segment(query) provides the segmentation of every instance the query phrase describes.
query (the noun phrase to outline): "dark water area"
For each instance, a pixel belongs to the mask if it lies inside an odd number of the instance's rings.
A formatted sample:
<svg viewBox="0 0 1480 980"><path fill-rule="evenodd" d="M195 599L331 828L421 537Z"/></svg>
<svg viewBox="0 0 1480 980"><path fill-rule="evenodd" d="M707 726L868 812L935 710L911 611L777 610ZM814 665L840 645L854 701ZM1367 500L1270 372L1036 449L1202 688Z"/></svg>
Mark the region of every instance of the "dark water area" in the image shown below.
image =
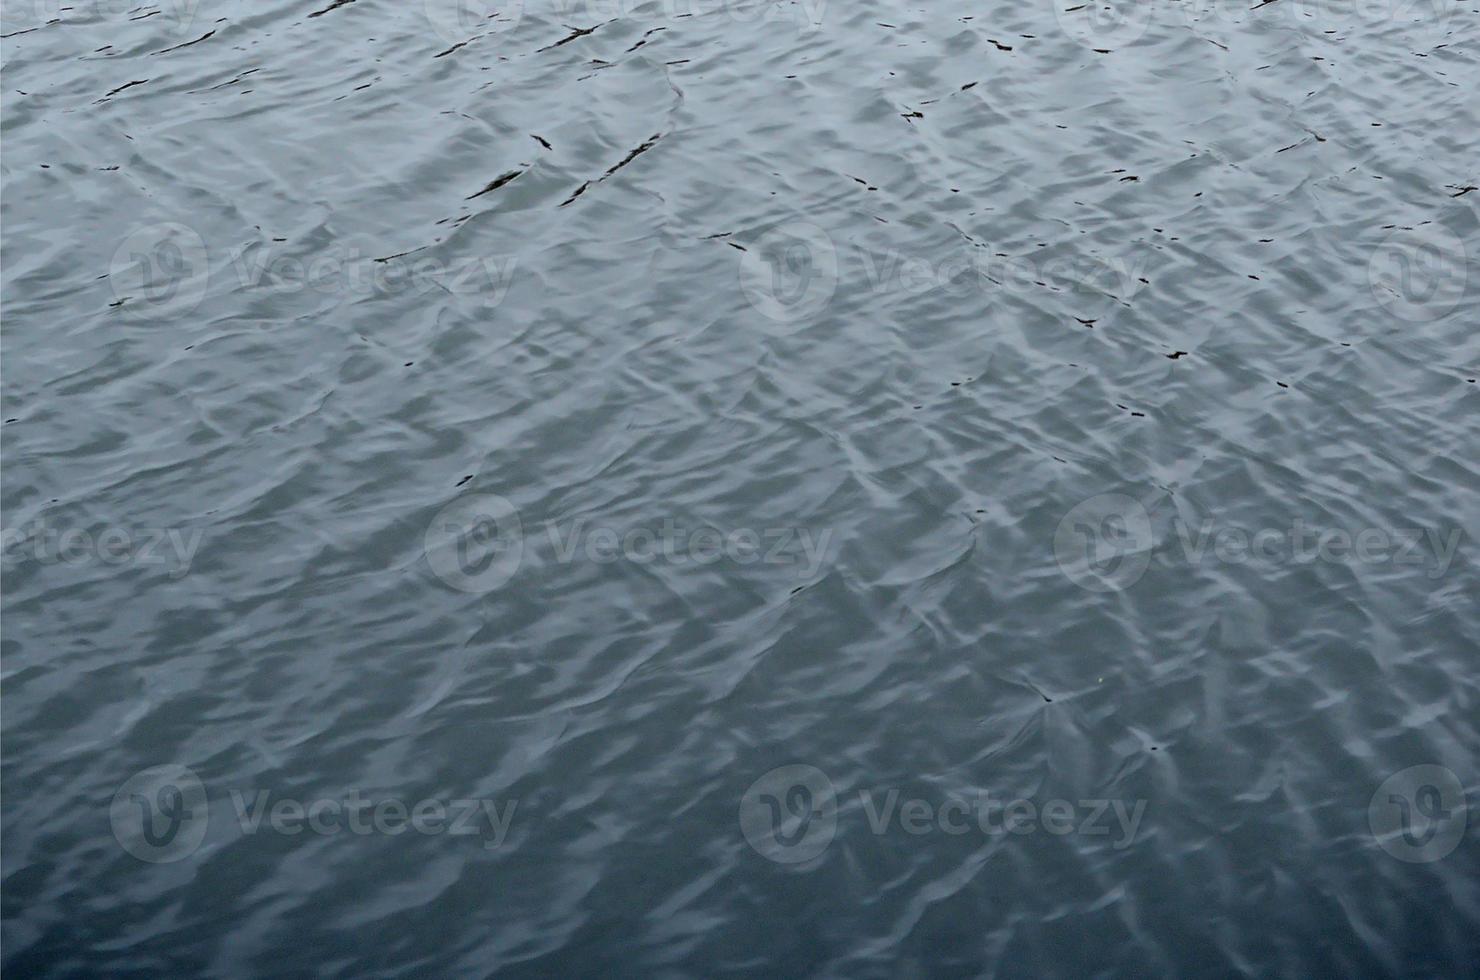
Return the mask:
<svg viewBox="0 0 1480 980"><path fill-rule="evenodd" d="M1480 950L1480 10L1477 0L965 4L308 0L212 3L20 0L5 5L0 53L3 638L0 642L0 897L5 977L168 976L1475 977Z"/></svg>

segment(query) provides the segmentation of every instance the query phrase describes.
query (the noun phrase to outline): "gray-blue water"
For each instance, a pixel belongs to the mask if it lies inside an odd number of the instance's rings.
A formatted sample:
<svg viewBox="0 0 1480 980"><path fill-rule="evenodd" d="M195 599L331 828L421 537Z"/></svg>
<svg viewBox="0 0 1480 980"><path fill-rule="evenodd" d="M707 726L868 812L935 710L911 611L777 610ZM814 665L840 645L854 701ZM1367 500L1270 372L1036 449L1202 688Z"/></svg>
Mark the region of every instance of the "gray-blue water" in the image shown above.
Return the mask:
<svg viewBox="0 0 1480 980"><path fill-rule="evenodd" d="M1473 976L1480 956L1480 71L1477 0L957 4L583 0L225 0L16 0L4 6L3 87L3 963L8 976Z"/></svg>

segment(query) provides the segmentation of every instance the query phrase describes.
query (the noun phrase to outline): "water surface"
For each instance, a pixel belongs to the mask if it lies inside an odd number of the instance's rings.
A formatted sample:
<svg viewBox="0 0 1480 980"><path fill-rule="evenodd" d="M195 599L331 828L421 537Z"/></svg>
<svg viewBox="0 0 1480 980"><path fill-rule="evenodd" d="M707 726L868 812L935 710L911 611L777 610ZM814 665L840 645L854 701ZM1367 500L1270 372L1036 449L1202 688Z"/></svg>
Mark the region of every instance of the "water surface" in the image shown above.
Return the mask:
<svg viewBox="0 0 1480 980"><path fill-rule="evenodd" d="M311 0L182 4L7 3L3 48L4 958L6 974L703 976L1467 975L1480 959L1480 557L1478 15L1476 2L1120 5L1120 18L1073 4L462 4Z"/></svg>

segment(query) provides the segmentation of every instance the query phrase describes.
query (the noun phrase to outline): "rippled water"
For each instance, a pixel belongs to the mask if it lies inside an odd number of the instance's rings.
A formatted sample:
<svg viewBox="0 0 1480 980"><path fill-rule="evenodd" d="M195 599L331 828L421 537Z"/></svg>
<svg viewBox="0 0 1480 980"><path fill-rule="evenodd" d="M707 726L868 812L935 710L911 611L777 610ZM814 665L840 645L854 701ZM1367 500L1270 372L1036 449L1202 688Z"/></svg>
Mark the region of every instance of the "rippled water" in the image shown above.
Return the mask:
<svg viewBox="0 0 1480 980"><path fill-rule="evenodd" d="M19 1L5 5L3 41L4 964L7 974L701 976L1471 975L1480 956L1480 412L1480 190L1476 1L954 5L798 3L466 3L304 0L207 4Z"/></svg>

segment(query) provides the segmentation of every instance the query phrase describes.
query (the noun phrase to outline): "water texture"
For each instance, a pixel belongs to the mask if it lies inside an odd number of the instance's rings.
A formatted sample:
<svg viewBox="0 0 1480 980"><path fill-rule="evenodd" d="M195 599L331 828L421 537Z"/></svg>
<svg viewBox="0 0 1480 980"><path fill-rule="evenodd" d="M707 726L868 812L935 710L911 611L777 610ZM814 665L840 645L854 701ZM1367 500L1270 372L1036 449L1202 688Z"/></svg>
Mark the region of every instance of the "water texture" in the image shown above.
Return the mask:
<svg viewBox="0 0 1480 980"><path fill-rule="evenodd" d="M17 0L3 8L3 953L6 976L1471 976L1480 957L1480 220L1480 5L1473 0L959 4L324 0L211 3Z"/></svg>

